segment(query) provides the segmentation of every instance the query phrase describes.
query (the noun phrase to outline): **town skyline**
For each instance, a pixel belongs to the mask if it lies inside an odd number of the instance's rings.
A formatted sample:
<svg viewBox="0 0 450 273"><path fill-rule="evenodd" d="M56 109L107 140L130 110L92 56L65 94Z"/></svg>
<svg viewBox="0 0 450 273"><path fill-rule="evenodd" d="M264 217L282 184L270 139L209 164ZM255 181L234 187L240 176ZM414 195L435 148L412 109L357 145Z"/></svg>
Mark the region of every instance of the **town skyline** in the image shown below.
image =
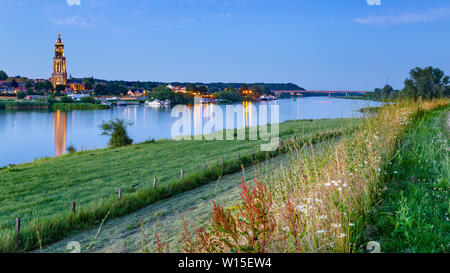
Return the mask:
<svg viewBox="0 0 450 273"><path fill-rule="evenodd" d="M449 38L441 34L449 26L450 6L444 1L423 2L411 1L382 2L383 6L370 6L363 0L350 3L327 3L316 4L303 1L288 1L278 4L272 1L264 1L267 7L252 1L219 1L211 2L195 1L190 2L180 1L146 4L132 1L126 6L115 1L75 1L70 5L64 0L35 3L1 0L1 5L6 15L0 21L8 26L5 37L16 42L10 44L5 43L0 46L1 69L6 71L10 76L20 75L25 77L46 79L50 77L52 48L57 32L63 33L68 58L67 69L68 74L78 78L88 77L109 80L168 82L253 82L294 83L307 89L327 89L370 90L388 83L400 89L410 67L434 65L448 71L450 60L445 48ZM27 19L21 21L7 14L16 14L19 7ZM31 24L42 29L38 35L32 32ZM388 40L383 45L375 42L382 38ZM156 18L158 14L163 14L159 23ZM246 30L233 35L238 28ZM196 20L181 20L190 16Z"/></svg>

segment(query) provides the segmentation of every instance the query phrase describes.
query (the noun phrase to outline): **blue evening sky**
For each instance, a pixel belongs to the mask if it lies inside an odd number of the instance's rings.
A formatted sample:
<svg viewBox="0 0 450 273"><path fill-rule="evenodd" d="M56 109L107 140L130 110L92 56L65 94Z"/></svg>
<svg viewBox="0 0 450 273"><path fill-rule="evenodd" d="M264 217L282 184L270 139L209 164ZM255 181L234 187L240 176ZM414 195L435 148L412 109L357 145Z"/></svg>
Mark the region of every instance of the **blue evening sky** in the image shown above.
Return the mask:
<svg viewBox="0 0 450 273"><path fill-rule="evenodd" d="M51 74L53 47L59 31L65 43L68 71L74 77L92 76L96 78L150 81L229 82L292 82L311 90L370 90L382 86L388 81L396 88L401 88L409 70L414 67L430 65L439 67L450 75L450 0L381 0L381 5L369 5L367 0L127 0L0 0L0 70L4 70L10 75L18 75L34 78L48 78Z"/></svg>

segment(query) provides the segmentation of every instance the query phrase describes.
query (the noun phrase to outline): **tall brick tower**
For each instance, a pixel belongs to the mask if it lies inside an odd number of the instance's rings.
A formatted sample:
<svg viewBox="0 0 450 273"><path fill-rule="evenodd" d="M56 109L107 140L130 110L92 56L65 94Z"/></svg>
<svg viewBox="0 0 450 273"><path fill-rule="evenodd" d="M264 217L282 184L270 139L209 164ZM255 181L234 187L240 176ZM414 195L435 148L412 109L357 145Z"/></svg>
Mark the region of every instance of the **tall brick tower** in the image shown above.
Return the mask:
<svg viewBox="0 0 450 273"><path fill-rule="evenodd" d="M60 33L58 33L58 38L55 45L55 55L53 59L53 71L51 81L54 88L58 85L66 85L67 83L66 61L66 59L64 55L64 46L62 42Z"/></svg>

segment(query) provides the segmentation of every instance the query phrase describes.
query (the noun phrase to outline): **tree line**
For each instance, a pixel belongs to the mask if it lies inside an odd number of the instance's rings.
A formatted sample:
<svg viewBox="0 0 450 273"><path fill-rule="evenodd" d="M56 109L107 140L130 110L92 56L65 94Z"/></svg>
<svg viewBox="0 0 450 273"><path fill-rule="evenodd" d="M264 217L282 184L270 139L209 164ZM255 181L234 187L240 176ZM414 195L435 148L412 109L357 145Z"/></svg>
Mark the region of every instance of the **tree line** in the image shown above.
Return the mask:
<svg viewBox="0 0 450 273"><path fill-rule="evenodd" d="M372 92L365 95L369 98L388 99L404 98L425 99L432 99L450 96L450 77L444 73L441 69L430 66L423 68L418 67L411 69L409 75L411 76L404 81L404 88L401 90L395 90L391 85L387 84L382 88L377 88Z"/></svg>

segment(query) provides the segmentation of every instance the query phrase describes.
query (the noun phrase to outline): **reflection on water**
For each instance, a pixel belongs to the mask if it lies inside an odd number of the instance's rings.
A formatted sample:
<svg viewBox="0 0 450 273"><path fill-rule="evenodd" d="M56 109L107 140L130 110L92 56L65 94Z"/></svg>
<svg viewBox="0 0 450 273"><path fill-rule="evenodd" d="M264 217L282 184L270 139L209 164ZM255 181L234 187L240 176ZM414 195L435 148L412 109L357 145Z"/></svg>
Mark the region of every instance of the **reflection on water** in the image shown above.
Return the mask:
<svg viewBox="0 0 450 273"><path fill-rule="evenodd" d="M108 136L102 136L99 127L102 122L111 120L115 118L124 119L133 123L128 130L130 137L136 142L140 142L150 139L167 139L172 138L171 131L172 124L178 119L171 116L171 108L155 108L131 105L126 107L114 107L109 110L75 111L66 112L60 111L53 112L39 111L20 111L0 110L0 166L29 162L42 157L63 155L66 151L67 143L73 144L78 150L96 149L106 147L108 142ZM274 104L279 106L280 122L288 120L352 117L357 117L361 115L357 110L364 107L381 105L380 103L367 101L327 98L317 98L285 99L272 102L245 102L233 104L235 111L232 125L228 125L228 121L222 124L228 129L255 126L258 121L258 106ZM218 109L222 112L225 118L227 105L201 104L190 105L192 127L190 131L196 134L201 133L206 123L214 118Z"/></svg>
<svg viewBox="0 0 450 273"><path fill-rule="evenodd" d="M56 155L59 156L65 154L66 148L66 143L67 121L67 114L66 112L62 112L58 109L57 111L53 113L53 128L54 136L56 151Z"/></svg>
<svg viewBox="0 0 450 273"><path fill-rule="evenodd" d="M255 124L253 124L252 117L252 115L255 111L255 107L253 106L251 101L244 101L243 103L242 101L243 109L243 114L242 112L243 119L243 123L245 126L246 127L255 126Z"/></svg>

